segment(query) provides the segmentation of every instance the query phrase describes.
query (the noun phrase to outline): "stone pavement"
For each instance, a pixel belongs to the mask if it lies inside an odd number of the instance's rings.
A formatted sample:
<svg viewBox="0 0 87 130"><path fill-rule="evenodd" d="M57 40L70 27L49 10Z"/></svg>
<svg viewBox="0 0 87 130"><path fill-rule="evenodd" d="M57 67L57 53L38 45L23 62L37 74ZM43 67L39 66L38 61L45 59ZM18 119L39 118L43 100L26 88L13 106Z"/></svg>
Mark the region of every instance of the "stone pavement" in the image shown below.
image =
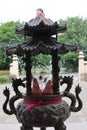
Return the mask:
<svg viewBox="0 0 87 130"><path fill-rule="evenodd" d="M67 125L67 130L71 130L75 129L80 130L87 130L87 82L80 82L80 85L82 89L82 91L80 95L81 98L83 102L83 107L81 111L75 113L71 113L71 116L65 121L66 127ZM14 115L10 115L10 116L5 114L2 109L2 106L5 100L5 97L3 95L3 89L4 89L6 85L0 85L0 130L19 130L19 126L20 128L21 124L19 124ZM75 80L73 84L73 86L71 92L74 92L75 87L78 83L79 82ZM7 85L11 91L11 94L13 94L13 92L11 86L12 85ZM37 130L40 128L35 128L35 130ZM47 128L47 130L50 130L50 128Z"/></svg>
<svg viewBox="0 0 87 130"><path fill-rule="evenodd" d="M78 130L87 130L87 123L68 123L67 125L66 123L67 129L68 130L75 130L73 129ZM0 130L20 130L21 125L17 124L0 124ZM45 130L54 130L54 128L53 127L49 127ZM40 128L35 128L34 126L34 130L40 130Z"/></svg>

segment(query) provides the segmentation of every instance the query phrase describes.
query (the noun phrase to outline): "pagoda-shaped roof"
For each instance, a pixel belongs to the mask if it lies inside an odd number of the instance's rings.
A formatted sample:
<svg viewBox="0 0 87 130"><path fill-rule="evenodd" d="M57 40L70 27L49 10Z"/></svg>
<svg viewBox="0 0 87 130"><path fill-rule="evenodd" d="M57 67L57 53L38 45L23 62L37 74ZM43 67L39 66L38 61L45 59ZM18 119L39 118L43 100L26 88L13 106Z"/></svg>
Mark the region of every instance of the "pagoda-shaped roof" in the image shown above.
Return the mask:
<svg viewBox="0 0 87 130"><path fill-rule="evenodd" d="M32 56L35 55L40 54L38 53L48 54L52 54L52 51L55 50L56 50L58 54L62 54L66 53L70 51L74 51L78 48L77 47L76 45L67 45L63 43L60 43L56 41L56 38L51 37L50 39L38 40L34 40L31 38L30 40L26 41L22 44L16 45L17 46L7 47L6 51L8 55L17 54L21 56L25 54L27 53L25 52L30 52Z"/></svg>
<svg viewBox="0 0 87 130"><path fill-rule="evenodd" d="M57 39L52 35L57 35L57 33L64 33L62 32L66 31L66 25L61 25L56 22L54 22L51 20L41 15L42 16L38 16L32 19L24 25L17 27L16 26L15 32L18 34L20 34L26 37L27 36L31 36L28 40L26 39L22 44L10 47L7 47L6 50L7 54L10 55L14 54L23 55L27 53L28 52L30 52L32 56L35 55L40 54L38 53L48 54L52 54L52 51L56 50L58 54L62 54L66 53L70 51L73 51L77 49L77 46L75 45L65 45L67 44L57 42Z"/></svg>
<svg viewBox="0 0 87 130"><path fill-rule="evenodd" d="M67 27L66 29L66 25L61 25L56 22L54 22L48 18L42 17L37 17L30 20L30 21L25 23L25 24L18 27L16 27L15 32L18 34L20 34L24 36L31 36L37 33L38 34L42 34L40 33L45 34L43 33L47 34L52 35L59 33L62 33L66 31Z"/></svg>

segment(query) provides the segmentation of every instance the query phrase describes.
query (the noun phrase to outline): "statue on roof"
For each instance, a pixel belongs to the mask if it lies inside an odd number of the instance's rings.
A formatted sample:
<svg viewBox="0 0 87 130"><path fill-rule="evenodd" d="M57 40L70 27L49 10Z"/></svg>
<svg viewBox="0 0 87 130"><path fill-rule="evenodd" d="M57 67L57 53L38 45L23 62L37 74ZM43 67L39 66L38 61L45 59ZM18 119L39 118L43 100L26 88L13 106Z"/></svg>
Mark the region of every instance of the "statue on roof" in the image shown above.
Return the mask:
<svg viewBox="0 0 87 130"><path fill-rule="evenodd" d="M45 13L44 13L43 9L40 8L36 10L36 17L45 17Z"/></svg>

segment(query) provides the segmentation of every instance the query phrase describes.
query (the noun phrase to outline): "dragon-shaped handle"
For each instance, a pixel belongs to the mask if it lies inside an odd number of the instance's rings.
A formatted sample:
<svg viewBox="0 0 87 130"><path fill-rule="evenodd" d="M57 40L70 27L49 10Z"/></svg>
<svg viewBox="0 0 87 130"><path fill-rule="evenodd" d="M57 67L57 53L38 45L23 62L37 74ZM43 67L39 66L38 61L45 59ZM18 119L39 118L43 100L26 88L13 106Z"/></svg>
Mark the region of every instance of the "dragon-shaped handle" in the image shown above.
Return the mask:
<svg viewBox="0 0 87 130"><path fill-rule="evenodd" d="M15 101L16 101L21 98L22 98L22 95L21 94L17 95L14 96L10 98L10 90L6 87L4 91L3 92L3 93L6 97L6 99L3 105L3 110L6 114L10 115L15 114L16 116L16 109L14 105ZM8 106L9 104L9 111L8 109L7 105Z"/></svg>
<svg viewBox="0 0 87 130"><path fill-rule="evenodd" d="M19 86L21 86L25 87L25 84L22 82L26 79L20 80L22 79L14 79L12 82L12 86L14 90L15 94L14 96L10 98L10 90L6 87L4 91L3 92L3 93L6 97L6 99L3 105L3 109L5 113L10 115L15 114L16 116L16 109L14 104L15 102L16 101L21 98L22 98L22 94L18 89ZM8 109L7 105L8 106L9 104L9 111Z"/></svg>
<svg viewBox="0 0 87 130"><path fill-rule="evenodd" d="M79 95L81 91L81 87L78 85L80 84L78 84L75 89L75 96L71 93L67 91L64 91L63 94L64 97L68 97L71 101L70 107L70 111L75 112L76 112L80 111L83 105L81 100L79 96ZM76 108L76 101L78 101L78 106Z"/></svg>

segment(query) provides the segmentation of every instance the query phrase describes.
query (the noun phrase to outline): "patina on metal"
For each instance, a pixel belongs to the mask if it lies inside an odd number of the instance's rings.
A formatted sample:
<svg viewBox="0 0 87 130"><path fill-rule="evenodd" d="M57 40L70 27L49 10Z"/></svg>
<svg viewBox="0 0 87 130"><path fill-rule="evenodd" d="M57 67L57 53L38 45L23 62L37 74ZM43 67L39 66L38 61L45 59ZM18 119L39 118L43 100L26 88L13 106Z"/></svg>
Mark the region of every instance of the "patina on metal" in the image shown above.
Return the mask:
<svg viewBox="0 0 87 130"><path fill-rule="evenodd" d="M18 54L16 55L23 56L23 60L25 64L25 67L26 75L24 79L18 78L20 79L13 79L12 82L12 86L15 93L15 95L11 97L10 96L10 90L6 87L3 93L6 97L6 99L3 105L3 109L5 113L10 115L15 114L18 120L22 125L21 130L33 130L33 127L40 127L41 130L45 130L47 126L48 127L53 127L57 130L66 130L66 126L64 125L64 121L69 117L71 112L77 112L81 110L82 106L82 102L79 96L80 92L81 92L81 88L77 84L75 91L75 95L70 92L73 82L73 77L71 76L65 76L63 77L59 76L60 69L59 66L59 62L60 58L59 54L64 54L69 52L70 51L75 51L77 48L77 46L73 44L67 45L68 44L58 42L57 39L58 34L61 33L65 32L67 29L66 25L61 25L47 18L45 18L44 13L42 9L38 9L37 12L37 16L33 19L21 26L17 27L16 27L15 31L16 33L24 36L24 43L15 46L7 47L6 50L7 55ZM33 79L31 71L32 65L32 56L34 56L41 53L44 54L51 55L52 59L52 81L48 81L48 82L44 91L40 90L38 81L34 77L34 81ZM60 90L60 86L62 87L63 83L67 85L66 89L62 92ZM19 86L24 87L25 87L26 91L26 93L22 93L19 88ZM71 104L70 104L62 99L62 98L66 97L70 99L71 100ZM15 101L20 100L18 99L22 99L22 100L16 107L15 105ZM32 80L33 82L33 91L32 88ZM78 102L78 106L76 105L76 101ZM46 90L48 86L49 90ZM10 108L8 110L8 104ZM55 37L52 36L55 35Z"/></svg>

